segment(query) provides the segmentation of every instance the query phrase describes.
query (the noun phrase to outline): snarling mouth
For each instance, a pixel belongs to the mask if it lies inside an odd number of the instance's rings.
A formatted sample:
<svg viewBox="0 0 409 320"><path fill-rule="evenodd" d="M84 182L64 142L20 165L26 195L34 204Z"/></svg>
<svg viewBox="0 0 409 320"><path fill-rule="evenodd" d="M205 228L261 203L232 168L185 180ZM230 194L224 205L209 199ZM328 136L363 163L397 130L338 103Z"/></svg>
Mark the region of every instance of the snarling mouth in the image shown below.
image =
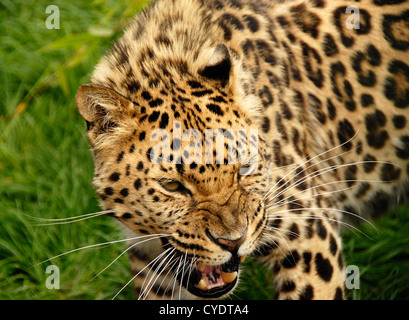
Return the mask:
<svg viewBox="0 0 409 320"><path fill-rule="evenodd" d="M224 264L220 265L212 266L201 263L195 264L191 269L189 277L184 279L181 277L177 280L182 281L182 285L193 295L204 298L218 298L230 292L236 286L240 264L245 259L245 255L241 257L233 256L230 260Z"/></svg>

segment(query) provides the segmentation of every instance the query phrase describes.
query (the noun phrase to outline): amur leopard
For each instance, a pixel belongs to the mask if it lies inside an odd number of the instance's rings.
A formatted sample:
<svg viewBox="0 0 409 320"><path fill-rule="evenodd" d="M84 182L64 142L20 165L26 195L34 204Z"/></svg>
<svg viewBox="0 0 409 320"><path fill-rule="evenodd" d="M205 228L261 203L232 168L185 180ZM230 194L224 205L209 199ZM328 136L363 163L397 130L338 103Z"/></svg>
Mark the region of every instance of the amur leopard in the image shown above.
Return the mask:
<svg viewBox="0 0 409 320"><path fill-rule="evenodd" d="M275 291L279 299L345 299L345 266L342 254L341 228L344 222L381 214L397 199L407 196L409 176L409 2L404 0L367 0L355 1L323 0L157 0L135 18L119 40L95 68L90 84L82 85L77 92L76 103L86 124L95 164L94 186L103 209L125 225L129 243L128 250L137 296L143 299L168 298L219 298L230 294L237 285L242 262L248 255L273 269Z"/></svg>

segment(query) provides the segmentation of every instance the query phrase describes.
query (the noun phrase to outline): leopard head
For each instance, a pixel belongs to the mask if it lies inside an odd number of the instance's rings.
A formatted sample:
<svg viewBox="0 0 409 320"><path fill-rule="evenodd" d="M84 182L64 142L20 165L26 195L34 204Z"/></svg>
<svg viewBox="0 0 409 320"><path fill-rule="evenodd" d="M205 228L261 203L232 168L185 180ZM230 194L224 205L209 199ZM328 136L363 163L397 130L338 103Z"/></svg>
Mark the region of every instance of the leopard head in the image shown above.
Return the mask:
<svg viewBox="0 0 409 320"><path fill-rule="evenodd" d="M130 82L126 83L127 89L101 81L79 87L76 100L80 113L87 123L87 132L95 161L95 173L93 185L99 196L101 206L135 233L148 237L161 237L163 250L184 261L184 271L175 272L180 283L194 295L207 298L216 298L228 293L236 286L241 261L256 249L267 221L263 199L267 187L264 142L258 131L258 120L243 108L242 103L252 98L249 94L245 95L244 82L236 83L232 80L241 69L233 53L223 44L218 44L204 67L195 72L190 72L178 79L171 79L168 84L157 83L154 87L138 85L129 91Z"/></svg>

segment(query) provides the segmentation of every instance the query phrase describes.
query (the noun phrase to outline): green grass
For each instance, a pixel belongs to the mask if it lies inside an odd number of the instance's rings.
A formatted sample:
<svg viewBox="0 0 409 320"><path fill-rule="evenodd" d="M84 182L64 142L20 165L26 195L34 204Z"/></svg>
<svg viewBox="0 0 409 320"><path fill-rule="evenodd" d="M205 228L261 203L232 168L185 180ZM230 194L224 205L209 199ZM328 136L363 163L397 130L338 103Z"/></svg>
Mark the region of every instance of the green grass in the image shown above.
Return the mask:
<svg viewBox="0 0 409 320"><path fill-rule="evenodd" d="M405 207L400 207L391 211L390 214L375 221L374 227L368 224L364 224L358 229L363 233L356 234L349 232L344 237L344 252L347 265L355 265L359 267L360 273L360 290L349 290L349 297L355 299L409 299L409 208Z"/></svg>
<svg viewBox="0 0 409 320"><path fill-rule="evenodd" d="M101 55L109 48L133 14L142 7L144 1L113 1L106 0L84 1L53 1L60 9L60 30L48 30L45 26L47 3L34 0L0 0L0 135L0 299L108 299L113 297L131 277L126 254L94 280L94 276L118 256L125 248L123 243L78 251L38 265L42 261L73 249L123 238L119 227L114 220L104 217L94 218L76 223L48 226L35 226L38 222L28 219L27 215L43 218L64 218L99 211L94 192L91 188L93 166L85 131L85 124L75 108L74 94L81 84L89 82L90 73ZM361 289L348 292L351 299L409 299L409 212L408 208L399 208L395 213L375 222L376 230L366 224L360 228L364 234L350 232L345 234L345 251L347 263L359 266L361 273ZM271 273L249 260L246 264L240 287L233 298L250 299L268 299L273 296L269 289L272 280ZM60 269L60 290L46 289L46 267L52 263ZM131 285L117 299L134 299Z"/></svg>
<svg viewBox="0 0 409 320"><path fill-rule="evenodd" d="M44 218L63 218L99 211L94 193L90 187L93 169L92 159L84 132L85 124L77 112L74 100L75 93L80 84L89 82L89 75L100 56L107 50L133 13L141 7L141 3L128 1L53 1L60 9L60 30L49 30L45 27L46 15L46 2L32 1L10 1L0 0L0 24L1 32L0 67L0 207L0 299L106 299L114 296L130 278L129 265L125 255L114 266L92 281L93 277L119 255L125 247L123 243L105 247L79 251L40 265L36 264L64 252L85 246L124 238L115 222L103 217L70 224L51 226L35 226L38 222L27 219L26 215ZM59 290L48 290L45 285L47 277L46 267L52 263L59 267L61 277ZM133 298L132 286L118 298Z"/></svg>

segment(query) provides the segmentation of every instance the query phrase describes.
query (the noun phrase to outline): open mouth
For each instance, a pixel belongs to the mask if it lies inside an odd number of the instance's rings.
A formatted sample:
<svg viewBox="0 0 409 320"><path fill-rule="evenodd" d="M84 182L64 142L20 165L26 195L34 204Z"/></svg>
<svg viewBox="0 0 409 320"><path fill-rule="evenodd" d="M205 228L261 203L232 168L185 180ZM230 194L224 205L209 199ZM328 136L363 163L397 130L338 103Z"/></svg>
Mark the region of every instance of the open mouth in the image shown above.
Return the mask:
<svg viewBox="0 0 409 320"><path fill-rule="evenodd" d="M204 298L218 298L230 292L236 286L240 264L245 259L245 255L241 257L233 256L230 260L224 264L221 265L211 266L199 263L192 267L189 277L178 279L187 290L194 295Z"/></svg>

